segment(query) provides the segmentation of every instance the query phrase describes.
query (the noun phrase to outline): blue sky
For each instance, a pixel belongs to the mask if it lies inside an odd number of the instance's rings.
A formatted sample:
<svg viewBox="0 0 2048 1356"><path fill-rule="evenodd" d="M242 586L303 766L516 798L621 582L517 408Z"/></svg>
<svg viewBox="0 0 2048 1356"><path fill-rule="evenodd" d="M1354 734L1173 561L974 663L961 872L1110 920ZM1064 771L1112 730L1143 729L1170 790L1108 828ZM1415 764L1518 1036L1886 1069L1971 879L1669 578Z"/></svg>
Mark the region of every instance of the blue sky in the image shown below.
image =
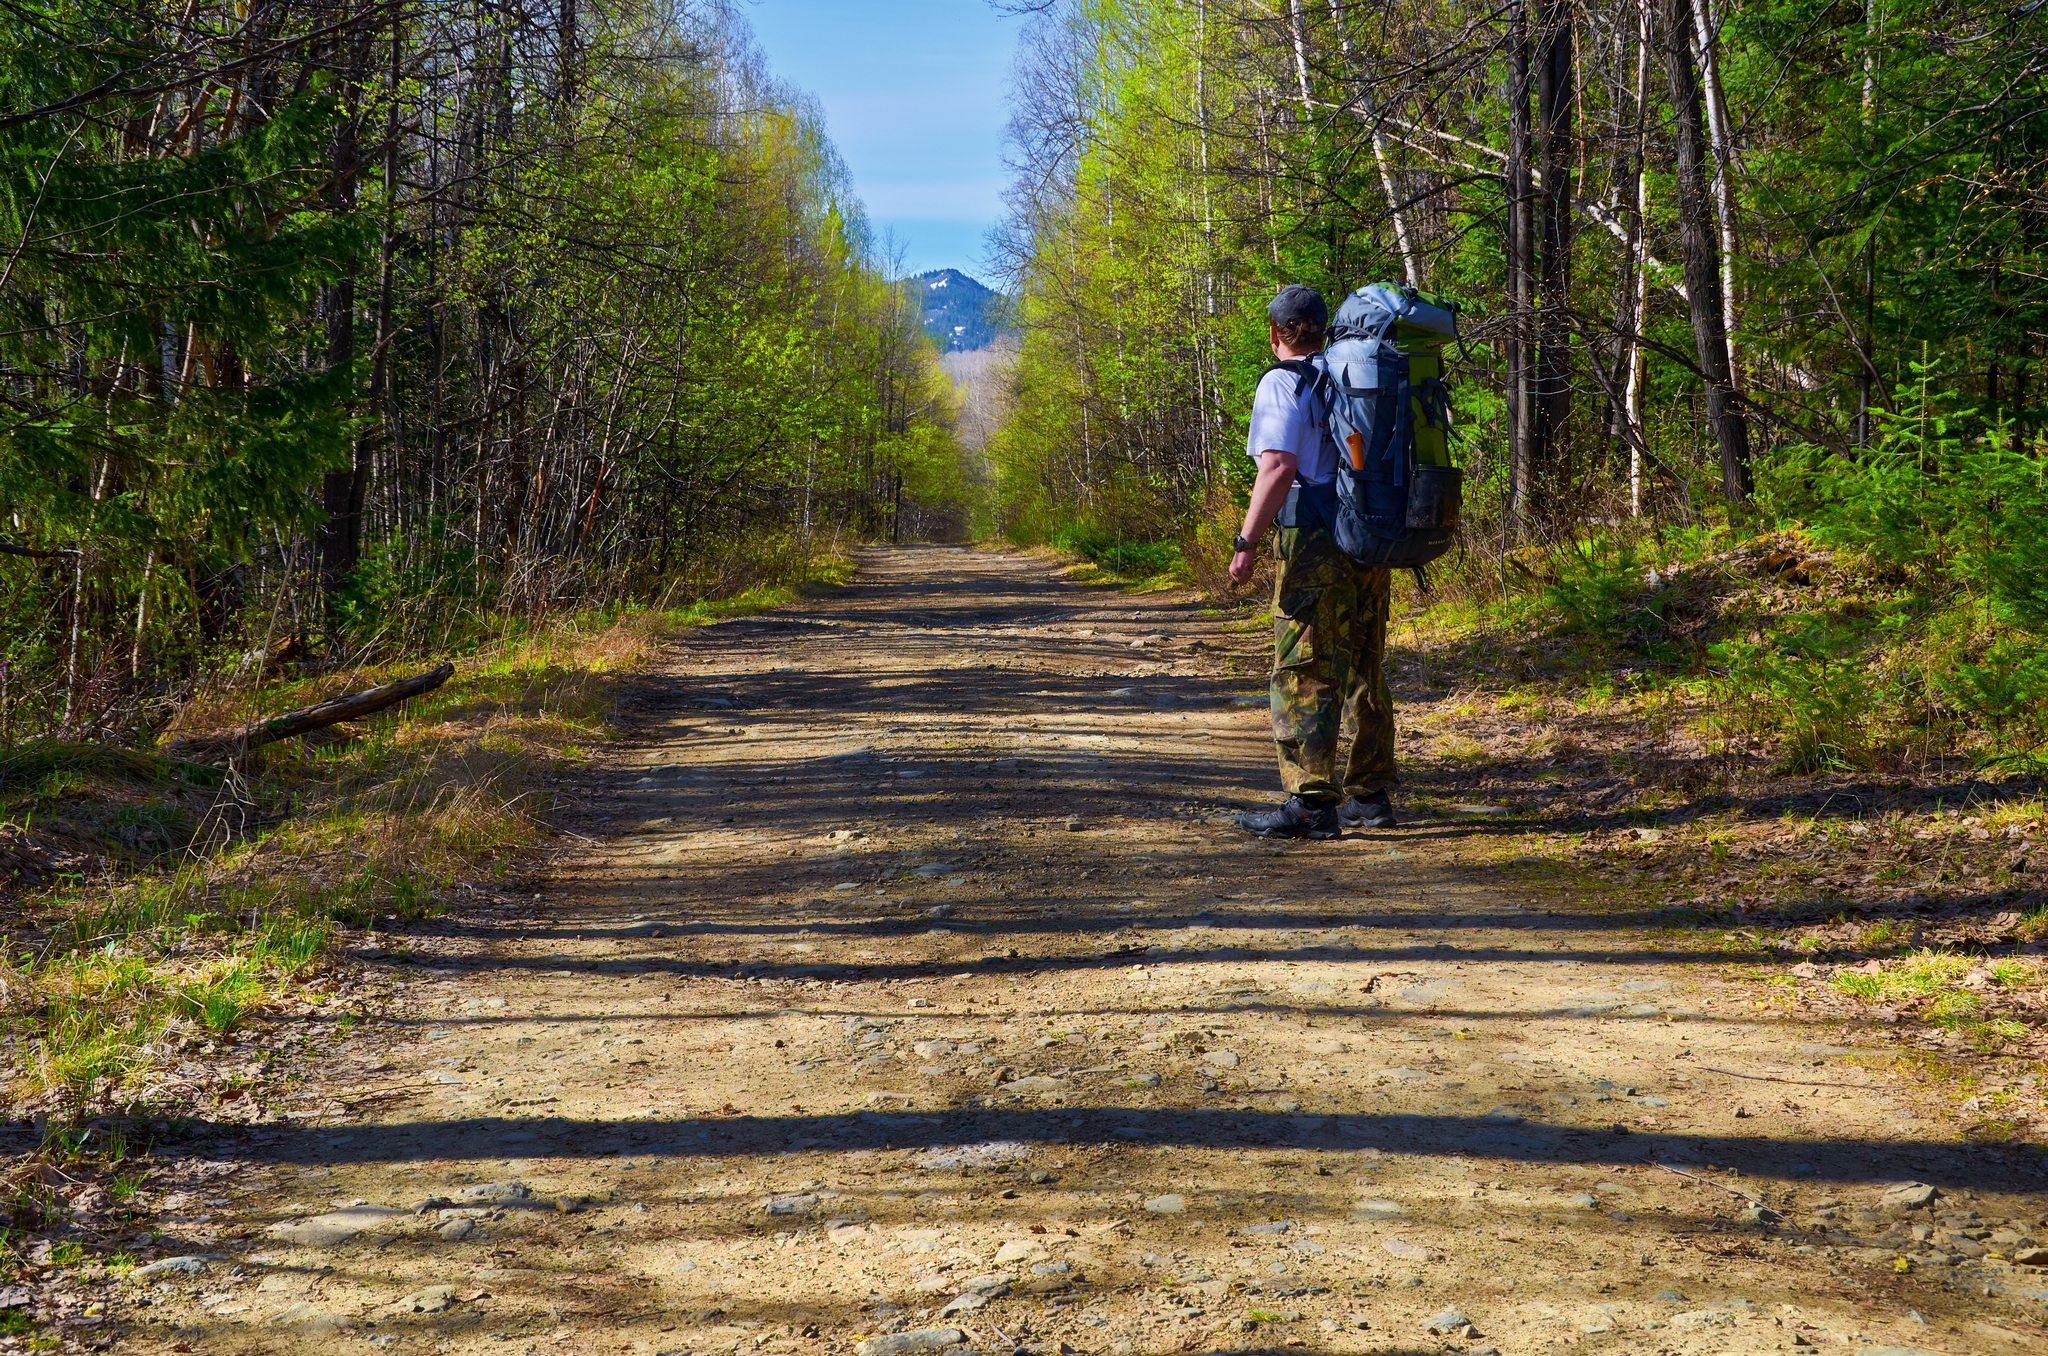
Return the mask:
<svg viewBox="0 0 2048 1356"><path fill-rule="evenodd" d="M987 281L984 235L1002 216L1000 145L1017 20L999 17L984 0L742 0L740 5L776 75L817 97L881 242L892 231L907 273L953 266Z"/></svg>

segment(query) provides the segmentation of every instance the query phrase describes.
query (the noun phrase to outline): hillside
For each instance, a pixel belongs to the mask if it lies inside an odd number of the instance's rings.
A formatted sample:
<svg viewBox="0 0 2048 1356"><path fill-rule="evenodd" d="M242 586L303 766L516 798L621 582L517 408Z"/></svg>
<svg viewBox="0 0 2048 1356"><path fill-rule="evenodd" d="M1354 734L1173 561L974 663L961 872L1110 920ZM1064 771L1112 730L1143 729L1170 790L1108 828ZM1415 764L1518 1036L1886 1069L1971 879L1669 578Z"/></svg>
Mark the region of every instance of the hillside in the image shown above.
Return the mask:
<svg viewBox="0 0 2048 1356"><path fill-rule="evenodd" d="M917 275L915 281L923 286L922 319L924 328L945 351L972 351L984 348L1006 331L1000 316L1005 297L955 269L946 268Z"/></svg>

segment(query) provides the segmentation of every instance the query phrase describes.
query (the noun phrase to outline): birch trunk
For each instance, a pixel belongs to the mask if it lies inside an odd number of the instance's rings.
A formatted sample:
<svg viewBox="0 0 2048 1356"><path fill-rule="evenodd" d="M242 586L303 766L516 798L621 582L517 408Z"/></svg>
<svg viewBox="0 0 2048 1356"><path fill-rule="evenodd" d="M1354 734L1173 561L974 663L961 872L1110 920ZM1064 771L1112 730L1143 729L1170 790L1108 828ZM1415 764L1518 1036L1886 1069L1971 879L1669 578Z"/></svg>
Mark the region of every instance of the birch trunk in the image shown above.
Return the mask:
<svg viewBox="0 0 2048 1356"><path fill-rule="evenodd" d="M1405 210L1393 176L1379 114L1372 100L1370 88L1360 72L1359 98L1361 108L1371 127L1370 136L1378 178L1387 201L1398 250L1402 258L1405 280L1409 286L1419 288L1422 284L1421 268L1412 242ZM1341 51L1347 66L1352 64L1353 46L1349 37L1343 0L1328 0Z"/></svg>
<svg viewBox="0 0 2048 1356"><path fill-rule="evenodd" d="M1629 432L1630 454L1629 488L1631 517L1641 517L1644 470L1642 400L1647 355L1640 336L1647 315L1649 271L1645 253L1649 192L1645 168L1649 97L1650 50L1652 38L1650 0L1638 0L1635 94L1636 108L1635 145L1633 155L1634 219L1631 225L1629 248L1632 291L1627 349L1623 418Z"/></svg>

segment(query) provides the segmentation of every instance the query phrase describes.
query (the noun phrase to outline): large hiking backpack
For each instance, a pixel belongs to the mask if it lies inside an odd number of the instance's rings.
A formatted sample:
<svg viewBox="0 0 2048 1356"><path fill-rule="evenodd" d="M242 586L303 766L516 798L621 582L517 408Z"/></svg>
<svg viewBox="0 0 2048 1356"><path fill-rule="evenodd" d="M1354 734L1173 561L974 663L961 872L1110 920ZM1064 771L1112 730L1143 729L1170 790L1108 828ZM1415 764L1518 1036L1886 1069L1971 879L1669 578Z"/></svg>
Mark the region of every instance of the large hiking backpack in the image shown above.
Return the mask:
<svg viewBox="0 0 2048 1356"><path fill-rule="evenodd" d="M1361 564L1418 570L1447 552L1455 539L1462 499L1462 476L1450 458L1451 403L1443 381L1442 345L1457 340L1456 306L1427 300L1414 290L1379 283L1356 290L1337 309L1323 354L1328 374L1321 386L1329 433L1339 449L1333 534L1340 549Z"/></svg>

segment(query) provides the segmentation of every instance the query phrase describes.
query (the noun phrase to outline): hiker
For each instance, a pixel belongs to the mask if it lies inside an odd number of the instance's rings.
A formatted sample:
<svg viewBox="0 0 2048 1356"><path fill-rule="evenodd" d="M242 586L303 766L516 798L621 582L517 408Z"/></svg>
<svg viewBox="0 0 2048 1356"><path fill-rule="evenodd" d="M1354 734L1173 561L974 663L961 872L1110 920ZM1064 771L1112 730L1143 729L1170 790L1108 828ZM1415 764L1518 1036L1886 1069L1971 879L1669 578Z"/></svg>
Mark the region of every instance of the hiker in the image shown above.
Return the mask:
<svg viewBox="0 0 2048 1356"><path fill-rule="evenodd" d="M1228 569L1235 583L1250 582L1254 552L1270 524L1276 524L1275 657L1269 696L1281 778L1289 797L1275 810L1240 817L1241 826L1257 836L1335 839L1343 828L1396 828L1388 791L1396 779L1392 700L1383 669L1389 610L1389 568L1361 566L1337 546L1333 532L1337 509L1337 447L1327 430L1316 375L1327 370L1321 352L1330 315L1322 294L1310 287L1290 283L1268 304L1269 340L1277 362L1260 377L1253 403L1246 451L1260 466ZM1340 746L1340 727L1349 724L1349 742Z"/></svg>

